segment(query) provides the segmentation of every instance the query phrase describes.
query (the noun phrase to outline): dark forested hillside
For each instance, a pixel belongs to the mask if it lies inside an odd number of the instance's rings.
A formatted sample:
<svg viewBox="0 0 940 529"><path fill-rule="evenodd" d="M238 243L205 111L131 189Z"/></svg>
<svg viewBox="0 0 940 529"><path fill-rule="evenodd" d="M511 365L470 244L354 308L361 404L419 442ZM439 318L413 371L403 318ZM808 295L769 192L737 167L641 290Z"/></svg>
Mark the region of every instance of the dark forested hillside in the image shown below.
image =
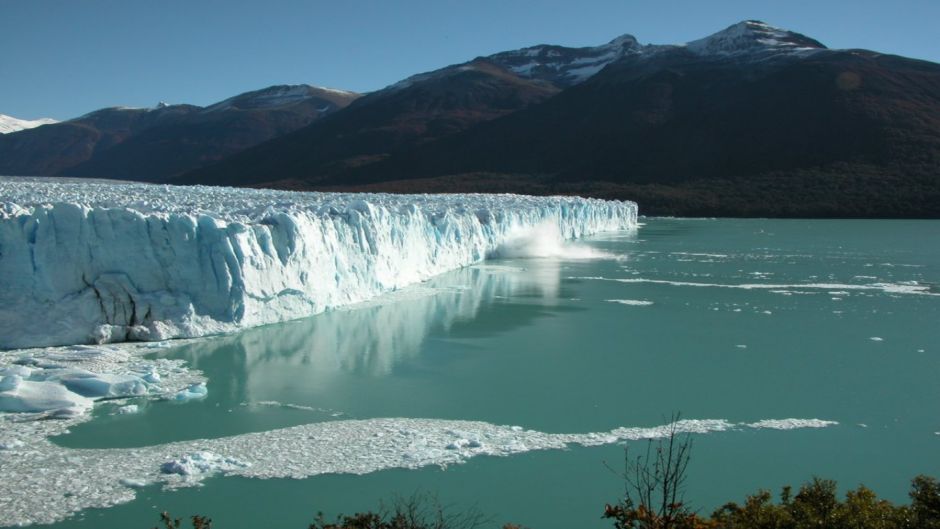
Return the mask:
<svg viewBox="0 0 940 529"><path fill-rule="evenodd" d="M182 182L269 186L299 189L332 189L422 192L503 191L526 193L568 193L637 200L645 213L684 215L894 217L940 217L940 65L863 50L830 50L808 37L749 20L684 46L640 46L630 39L586 80L551 85L558 93L543 87L553 79L543 72L560 69L544 51L497 55L502 62L487 59L447 69L449 76L427 75L405 89L377 92L331 118L202 170L183 176ZM543 71L542 79L523 79L517 72ZM485 112L467 100L486 101ZM520 64L529 55L537 62Z"/></svg>

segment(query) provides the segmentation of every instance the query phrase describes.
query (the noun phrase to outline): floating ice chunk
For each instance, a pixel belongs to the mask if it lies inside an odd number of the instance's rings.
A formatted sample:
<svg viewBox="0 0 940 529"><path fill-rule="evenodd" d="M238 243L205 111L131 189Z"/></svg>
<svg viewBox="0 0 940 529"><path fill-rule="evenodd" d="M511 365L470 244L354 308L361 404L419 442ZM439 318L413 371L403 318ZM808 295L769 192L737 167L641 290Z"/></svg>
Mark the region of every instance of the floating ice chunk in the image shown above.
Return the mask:
<svg viewBox="0 0 940 529"><path fill-rule="evenodd" d="M160 374L154 371L144 375L142 378L144 381L155 384L160 382L161 380Z"/></svg>
<svg viewBox="0 0 940 529"><path fill-rule="evenodd" d="M869 340L877 342L882 342L883 340L883 338L875 336L869 338L871 339Z"/></svg>
<svg viewBox="0 0 940 529"><path fill-rule="evenodd" d="M466 439L462 438L452 442L447 445L446 448L448 450L458 450L466 448L474 449L478 449L483 447L483 443L477 439Z"/></svg>
<svg viewBox="0 0 940 529"><path fill-rule="evenodd" d="M13 375L18 376L22 378L29 378L33 372L33 369L22 365L11 365L0 369L0 377Z"/></svg>
<svg viewBox="0 0 940 529"><path fill-rule="evenodd" d="M621 299L608 299L607 302L620 304L630 306L649 306L654 304L654 302L645 300Z"/></svg>
<svg viewBox="0 0 940 529"><path fill-rule="evenodd" d="M595 276L571 276L567 279L614 281L624 283L642 283L686 287L739 289L748 290L767 290L773 293L779 293L790 292L796 294L810 294L810 292L801 292L791 291L786 289L842 290L849 291L878 291L889 294L921 295L926 296L940 296L940 293L932 291L930 286L914 282L858 284L805 283L801 284L764 284L760 283L738 284L724 284L666 280L643 278L611 278Z"/></svg>
<svg viewBox="0 0 940 529"><path fill-rule="evenodd" d="M823 428L838 425L838 422L818 419L799 419L792 418L788 419L767 419L748 424L745 424L745 426L756 429L764 429L785 430L809 428Z"/></svg>
<svg viewBox="0 0 940 529"><path fill-rule="evenodd" d="M64 414L79 414L91 409L93 403L91 399L78 394L55 382L25 380L17 375L9 375L0 379L0 411L24 413L62 410Z"/></svg>
<svg viewBox="0 0 940 529"><path fill-rule="evenodd" d="M70 370L64 373L55 375L53 379L58 381L71 391L90 398L112 398L148 395L149 391L147 384L139 377L132 375L106 374L98 374L80 370Z"/></svg>
<svg viewBox="0 0 940 529"><path fill-rule="evenodd" d="M178 474L184 476L190 476L208 474L219 472L225 472L241 468L246 468L250 465L234 458L230 458L222 456L206 451L199 451L165 463L161 467L161 472L168 474Z"/></svg>
<svg viewBox="0 0 940 529"><path fill-rule="evenodd" d="M139 407L135 404L130 404L132 405L127 405L116 408L115 414L120 415L135 414L139 412Z"/></svg>
<svg viewBox="0 0 940 529"><path fill-rule="evenodd" d="M149 483L145 480L141 479L123 478L118 481L123 485L132 488L141 488L146 487Z"/></svg>
<svg viewBox="0 0 940 529"><path fill-rule="evenodd" d="M174 399L178 401L183 401L204 398L209 393L205 383L196 383L198 384L193 384L175 394Z"/></svg>
<svg viewBox="0 0 940 529"><path fill-rule="evenodd" d="M14 440L0 441L0 450L13 450L25 446L25 443L19 440L15 439Z"/></svg>

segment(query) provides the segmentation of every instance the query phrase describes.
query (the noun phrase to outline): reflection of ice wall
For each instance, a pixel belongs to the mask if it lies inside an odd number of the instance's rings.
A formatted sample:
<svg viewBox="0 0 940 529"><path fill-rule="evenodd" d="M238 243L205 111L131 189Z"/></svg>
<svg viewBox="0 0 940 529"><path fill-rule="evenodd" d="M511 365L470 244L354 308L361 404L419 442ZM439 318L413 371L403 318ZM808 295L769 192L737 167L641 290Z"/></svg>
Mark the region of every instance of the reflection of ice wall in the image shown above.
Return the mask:
<svg viewBox="0 0 940 529"><path fill-rule="evenodd" d="M434 330L448 329L456 322L474 319L483 305L497 298L523 295L547 303L554 303L560 282L560 269L557 261L532 262L526 270L503 267L469 267L431 280L425 285L410 288L362 307L331 312L308 319L283 325L262 327L222 338L191 344L185 349L192 354L186 357L193 366L199 366L201 358L217 354L242 356L244 373L236 378L246 380L244 400L254 400L255 387L261 396L271 387L287 387L299 380L305 385L327 387L340 371L355 371L378 375L388 374L397 362L417 354L425 338Z"/></svg>
<svg viewBox="0 0 940 529"><path fill-rule="evenodd" d="M509 238L548 221L557 222L562 237L573 238L601 231L631 229L636 224L636 204L569 197L530 197L507 195L353 195L105 183L59 182L37 179L2 179L0 189L0 348L140 339L147 340L198 336L300 317L363 300L483 259Z"/></svg>

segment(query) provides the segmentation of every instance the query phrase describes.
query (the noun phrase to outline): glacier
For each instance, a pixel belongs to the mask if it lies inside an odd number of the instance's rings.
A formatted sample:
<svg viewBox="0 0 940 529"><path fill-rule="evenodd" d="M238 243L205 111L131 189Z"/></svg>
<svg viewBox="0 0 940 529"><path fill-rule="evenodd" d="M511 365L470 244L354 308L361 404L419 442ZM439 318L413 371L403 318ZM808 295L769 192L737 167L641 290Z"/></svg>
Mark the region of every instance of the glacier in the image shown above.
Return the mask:
<svg viewBox="0 0 940 529"><path fill-rule="evenodd" d="M316 193L195 186L191 187L98 181L7 177L0 179L0 349L197 337L303 317L366 300L497 254L507 242L515 253L528 233L544 239L546 228L557 240L577 238L600 232L636 229L637 207L634 202L566 197L536 197L516 195L407 195Z"/></svg>

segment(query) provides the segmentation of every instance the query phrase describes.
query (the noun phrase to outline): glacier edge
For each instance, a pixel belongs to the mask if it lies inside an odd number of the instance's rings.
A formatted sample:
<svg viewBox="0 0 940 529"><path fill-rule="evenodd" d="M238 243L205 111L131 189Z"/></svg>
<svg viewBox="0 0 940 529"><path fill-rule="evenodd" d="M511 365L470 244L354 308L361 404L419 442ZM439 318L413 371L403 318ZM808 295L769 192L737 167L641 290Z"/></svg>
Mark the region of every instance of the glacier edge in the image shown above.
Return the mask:
<svg viewBox="0 0 940 529"><path fill-rule="evenodd" d="M315 193L207 187L182 187L128 183L60 181L36 178L4 178L0 180L0 349L196 337L304 317L353 303L483 260L507 240L546 223L556 224L560 235L568 240L604 231L628 230L636 228L636 203L572 197L534 197L515 195L408 195Z"/></svg>

